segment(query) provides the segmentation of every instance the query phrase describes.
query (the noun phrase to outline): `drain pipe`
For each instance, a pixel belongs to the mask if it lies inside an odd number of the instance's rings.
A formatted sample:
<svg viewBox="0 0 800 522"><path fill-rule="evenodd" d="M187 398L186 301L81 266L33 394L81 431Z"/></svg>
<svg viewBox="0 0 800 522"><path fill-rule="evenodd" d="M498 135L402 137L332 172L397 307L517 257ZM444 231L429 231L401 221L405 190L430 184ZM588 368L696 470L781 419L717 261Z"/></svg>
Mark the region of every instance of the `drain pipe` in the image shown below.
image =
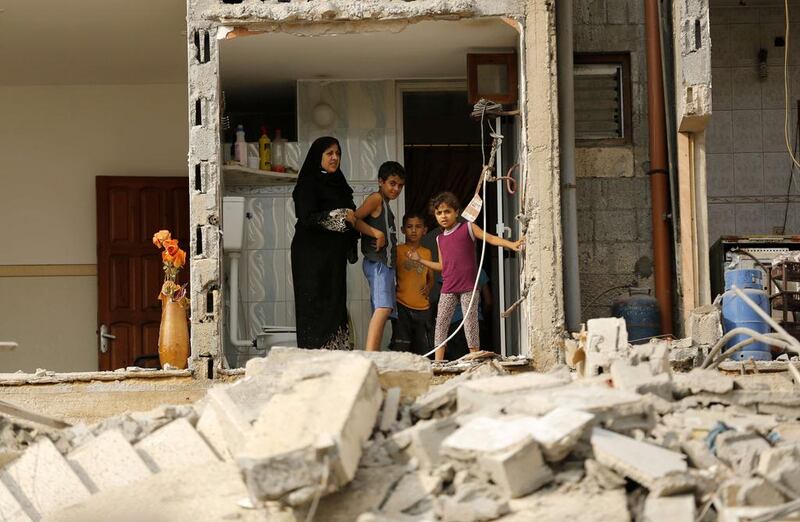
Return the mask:
<svg viewBox="0 0 800 522"><path fill-rule="evenodd" d="M661 334L673 334L672 280L670 259L668 167L665 129L666 127L661 55L661 45L658 0L645 0L645 26L647 69L648 125L649 136L651 197L652 203L653 243L655 288L661 319Z"/></svg>
<svg viewBox="0 0 800 522"><path fill-rule="evenodd" d="M574 89L572 0L558 0L556 4L557 38L558 111L559 123L559 154L561 185L561 207L563 242L563 272L564 302L567 331L574 332L580 331L581 315L577 219L575 158Z"/></svg>
<svg viewBox="0 0 800 522"><path fill-rule="evenodd" d="M228 254L230 259L230 276L229 280L230 298L230 311L228 328L230 343L237 348L246 347L253 347L255 343L251 340L238 339L238 313L239 301L238 272L240 252L232 252Z"/></svg>

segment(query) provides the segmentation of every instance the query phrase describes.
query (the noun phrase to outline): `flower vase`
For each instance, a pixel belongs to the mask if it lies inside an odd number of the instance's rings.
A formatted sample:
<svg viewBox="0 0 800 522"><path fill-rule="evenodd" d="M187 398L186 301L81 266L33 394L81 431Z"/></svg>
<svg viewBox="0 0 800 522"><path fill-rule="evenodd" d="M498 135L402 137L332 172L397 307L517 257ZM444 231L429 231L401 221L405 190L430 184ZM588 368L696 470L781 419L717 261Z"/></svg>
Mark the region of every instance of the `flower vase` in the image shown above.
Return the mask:
<svg viewBox="0 0 800 522"><path fill-rule="evenodd" d="M184 303L173 301L167 296L162 294L160 298L162 302L162 313L158 344L159 360L162 368L167 364L178 369L184 369L188 366L189 348L189 336L187 316Z"/></svg>

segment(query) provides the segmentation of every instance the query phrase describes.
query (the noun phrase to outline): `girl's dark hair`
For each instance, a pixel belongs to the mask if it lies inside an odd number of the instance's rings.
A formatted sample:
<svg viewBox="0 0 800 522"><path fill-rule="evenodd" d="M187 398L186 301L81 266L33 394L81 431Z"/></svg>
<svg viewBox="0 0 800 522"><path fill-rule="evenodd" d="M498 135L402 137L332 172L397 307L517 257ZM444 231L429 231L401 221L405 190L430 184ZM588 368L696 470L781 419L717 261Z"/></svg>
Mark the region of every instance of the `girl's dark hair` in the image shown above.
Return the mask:
<svg viewBox="0 0 800 522"><path fill-rule="evenodd" d="M431 215L435 215L435 211L440 205L444 204L449 206L458 212L460 209L460 203L458 198L451 192L442 192L433 197L430 201L429 206L429 210Z"/></svg>

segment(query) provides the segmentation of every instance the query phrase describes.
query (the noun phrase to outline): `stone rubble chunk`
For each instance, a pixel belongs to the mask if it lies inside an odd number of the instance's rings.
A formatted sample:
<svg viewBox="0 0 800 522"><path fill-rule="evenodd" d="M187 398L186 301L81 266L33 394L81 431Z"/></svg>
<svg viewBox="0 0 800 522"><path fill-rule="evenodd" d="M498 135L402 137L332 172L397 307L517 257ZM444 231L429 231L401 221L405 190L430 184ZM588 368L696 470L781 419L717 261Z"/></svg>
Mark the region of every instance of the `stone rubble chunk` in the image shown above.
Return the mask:
<svg viewBox="0 0 800 522"><path fill-rule="evenodd" d="M220 421L217 409L207 404L199 418L195 430L202 436L205 441L216 453L223 461L231 461L233 457L228 445L228 440L225 436L225 431Z"/></svg>
<svg viewBox="0 0 800 522"><path fill-rule="evenodd" d="M718 435L715 440L716 450L716 454L719 459L725 462L730 466L739 474L746 476L757 467L759 456L762 452L770 448L770 444L767 441L757 434L745 432L744 433L733 430L728 430Z"/></svg>
<svg viewBox="0 0 800 522"><path fill-rule="evenodd" d="M511 498L517 498L530 494L553 480L554 475L548 466L544 463L539 446L534 440L530 439L521 446L503 452L481 455L478 459L478 464L482 470L490 476L493 482L500 487L504 494Z"/></svg>
<svg viewBox="0 0 800 522"><path fill-rule="evenodd" d="M300 357L295 352L282 366L275 380L277 391L262 410L236 460L243 473L252 501L277 500L296 506L307 503L317 494L325 494L343 487L353 479L362 453L362 447L373 431L381 404L380 386L375 365L365 357L343 352L329 352L321 356ZM272 350L268 359L282 355L283 350ZM328 487L322 486L325 477Z"/></svg>
<svg viewBox="0 0 800 522"><path fill-rule="evenodd" d="M737 504L744 506L774 506L786 502L786 498L781 493L778 489L762 478L752 478L741 485L737 495Z"/></svg>
<svg viewBox="0 0 800 522"><path fill-rule="evenodd" d="M705 305L696 308L691 311L688 323L688 332L694 344L699 345L714 345L722 336L721 313L720 309L712 305Z"/></svg>
<svg viewBox="0 0 800 522"><path fill-rule="evenodd" d="M771 448L767 448L760 453L759 457L757 470L761 475L770 477L777 471L778 471L784 462L792 463L800 462L800 453L797 446L793 445L784 445Z"/></svg>
<svg viewBox="0 0 800 522"><path fill-rule="evenodd" d="M669 361L672 370L676 372L685 372L701 365L704 355L703 351L698 346L693 345L691 337L670 342L669 353Z"/></svg>
<svg viewBox="0 0 800 522"><path fill-rule="evenodd" d="M382 390L388 390L394 387L399 387L403 398L415 398L427 392L433 376L430 359L408 352L383 351L379 352L369 352L361 350L354 350L348 354L366 358L376 366L380 383ZM316 358L325 358L335 354L323 351L284 347L276 347L271 349L265 361L248 363L246 373L248 375L282 366L296 360L309 361L311 357Z"/></svg>
<svg viewBox="0 0 800 522"><path fill-rule="evenodd" d="M65 507L88 499L92 494L49 439L41 437L36 443L27 449L24 454L0 472L0 480L23 505L32 518L53 513Z"/></svg>
<svg viewBox="0 0 800 522"><path fill-rule="evenodd" d="M618 358L626 358L628 349L628 342L626 326L624 318L615 318L595 318L587 321L587 333L585 350L586 354L585 371L585 376L592 376L609 372L611 363Z"/></svg>
<svg viewBox="0 0 800 522"><path fill-rule="evenodd" d="M516 400L522 395L529 394L535 391L567 384L570 380L568 373L545 373L528 372L515 375L491 377L466 382L457 388L458 413L462 413L479 410L487 406L499 409L506 403Z"/></svg>
<svg viewBox="0 0 800 522"><path fill-rule="evenodd" d="M412 414L418 418L428 419L438 412L448 410L456 403L458 387L468 381L503 375L507 375L507 371L494 360L490 360L469 369L442 384L431 389L425 394L417 399L412 408Z"/></svg>
<svg viewBox="0 0 800 522"><path fill-rule="evenodd" d="M200 435L185 418L175 420L144 438L134 447L153 472L185 468L199 464L219 462L219 458Z"/></svg>
<svg viewBox="0 0 800 522"><path fill-rule="evenodd" d="M92 493L124 486L133 482L147 478L151 475L151 471L139 455L121 433L116 430L110 430L100 434L67 455L67 460Z"/></svg>
<svg viewBox="0 0 800 522"><path fill-rule="evenodd" d="M383 404L380 421L380 425L379 429L384 432L389 431L391 427L396 421L400 403L401 391L399 387L394 387L386 391L385 397Z"/></svg>
<svg viewBox="0 0 800 522"><path fill-rule="evenodd" d="M436 497L434 505L436 514L442 522L481 522L493 520L509 512L508 502L490 488L482 484L467 483L459 486L454 495L441 495Z"/></svg>
<svg viewBox="0 0 800 522"><path fill-rule="evenodd" d="M567 456L583 434L586 427L594 418L593 414L561 407L557 407L541 417L536 418L530 417L524 417L518 420L527 429L534 440L539 444L546 459L550 462L557 462L562 460Z"/></svg>
<svg viewBox="0 0 800 522"><path fill-rule="evenodd" d="M441 450L443 455L462 461L475 459L481 455L508 451L520 447L532 438L528 429L520 423L491 417L477 417L472 419L442 441Z"/></svg>
<svg viewBox="0 0 800 522"><path fill-rule="evenodd" d="M707 469L720 464L719 460L716 457L711 451L703 440L689 440L683 442L681 445L681 450L688 456L689 461L695 468L702 469Z"/></svg>
<svg viewBox="0 0 800 522"><path fill-rule="evenodd" d="M650 494L645 502L643 522L694 522L695 518L695 501L693 495L681 495L669 497L656 497Z"/></svg>
<svg viewBox="0 0 800 522"><path fill-rule="evenodd" d="M396 434L392 437L394 443L411 457L416 459L423 468L434 468L440 462L440 448L443 440L459 428L455 418L449 417L440 419L421 420L411 427Z"/></svg>
<svg viewBox="0 0 800 522"><path fill-rule="evenodd" d="M381 511L388 513L401 513L411 508L424 499L434 494L438 493L441 488L442 482L440 477L423 473L407 473L399 480L391 494L386 501L381 507Z"/></svg>
<svg viewBox="0 0 800 522"><path fill-rule="evenodd" d="M0 481L0 519L4 522L33 522L33 518L31 518L12 492Z"/></svg>
<svg viewBox="0 0 800 522"><path fill-rule="evenodd" d="M679 395L695 394L705 392L716 394L724 394L734 390L734 379L728 376L722 374L716 370L707 370L698 368L694 368L689 373L676 373L673 377L675 388Z"/></svg>
<svg viewBox="0 0 800 522"><path fill-rule="evenodd" d="M610 366L610 372L614 387L625 391L643 394L651 393L666 400L671 400L672 396L672 383L669 373L659 373L654 375L651 370L649 365L645 364L632 365L629 361L619 359L612 362Z"/></svg>
<svg viewBox="0 0 800 522"><path fill-rule="evenodd" d="M601 428L593 428L590 442L597 461L649 488L658 479L672 472L684 472L688 469L683 455L648 443L639 441Z"/></svg>

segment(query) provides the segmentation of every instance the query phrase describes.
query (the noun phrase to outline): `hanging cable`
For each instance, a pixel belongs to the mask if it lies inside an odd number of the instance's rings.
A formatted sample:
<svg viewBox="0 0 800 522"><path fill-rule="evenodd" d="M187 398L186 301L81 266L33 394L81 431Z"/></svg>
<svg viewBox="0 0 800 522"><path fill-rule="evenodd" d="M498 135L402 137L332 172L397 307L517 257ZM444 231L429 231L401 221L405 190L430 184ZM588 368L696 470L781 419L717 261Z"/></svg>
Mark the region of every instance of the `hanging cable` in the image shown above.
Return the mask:
<svg viewBox="0 0 800 522"><path fill-rule="evenodd" d="M785 16L785 36L784 40L785 44L784 59L784 130L785 145L794 165L800 168L800 163L793 152L789 142L789 96L788 73L788 61L790 45L789 5L788 0L784 0Z"/></svg>

